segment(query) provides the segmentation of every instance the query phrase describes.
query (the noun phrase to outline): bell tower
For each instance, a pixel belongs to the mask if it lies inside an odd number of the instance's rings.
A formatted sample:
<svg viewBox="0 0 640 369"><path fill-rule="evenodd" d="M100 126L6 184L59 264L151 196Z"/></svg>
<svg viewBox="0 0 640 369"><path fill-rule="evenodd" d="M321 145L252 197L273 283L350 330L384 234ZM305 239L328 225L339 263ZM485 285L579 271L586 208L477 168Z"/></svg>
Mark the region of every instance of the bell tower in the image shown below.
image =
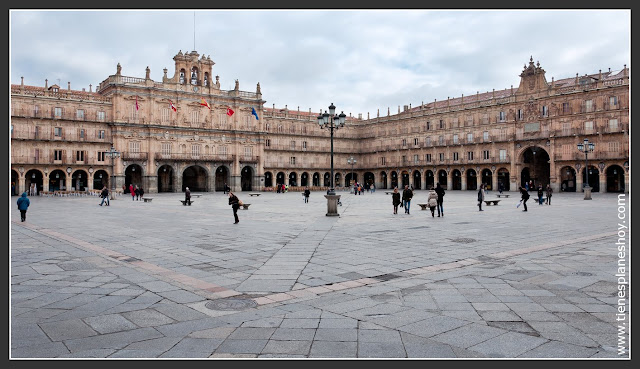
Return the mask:
<svg viewBox="0 0 640 369"><path fill-rule="evenodd" d="M199 88L217 88L216 84L212 80L212 67L215 63L209 57L204 55L200 56L197 51L193 51L183 54L181 50L175 55L173 59L175 62L175 70L172 78L163 77L163 83L168 83L186 85L196 87L195 91Z"/></svg>

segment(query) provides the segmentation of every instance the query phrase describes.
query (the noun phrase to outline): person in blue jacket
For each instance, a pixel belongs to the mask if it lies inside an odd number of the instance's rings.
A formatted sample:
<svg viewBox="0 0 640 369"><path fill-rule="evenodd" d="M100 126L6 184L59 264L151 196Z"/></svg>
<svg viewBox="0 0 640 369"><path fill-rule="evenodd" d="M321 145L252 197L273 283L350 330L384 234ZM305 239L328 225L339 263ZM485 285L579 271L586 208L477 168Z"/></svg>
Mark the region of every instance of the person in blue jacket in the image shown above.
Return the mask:
<svg viewBox="0 0 640 369"><path fill-rule="evenodd" d="M23 223L26 219L26 213L28 208L30 204L30 200L28 199L27 194L26 192L23 192L21 196L17 201L17 205L19 210L20 210L21 216L21 220Z"/></svg>

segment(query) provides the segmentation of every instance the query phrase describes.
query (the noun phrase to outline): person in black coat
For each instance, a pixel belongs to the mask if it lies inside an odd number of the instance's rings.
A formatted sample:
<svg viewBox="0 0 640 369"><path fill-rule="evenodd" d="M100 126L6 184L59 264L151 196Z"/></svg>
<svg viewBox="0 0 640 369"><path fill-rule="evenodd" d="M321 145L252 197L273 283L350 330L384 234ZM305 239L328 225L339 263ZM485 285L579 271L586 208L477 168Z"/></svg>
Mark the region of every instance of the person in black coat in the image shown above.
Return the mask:
<svg viewBox="0 0 640 369"><path fill-rule="evenodd" d="M522 196L521 199L523 206L524 204L524 210L522 211L526 212L527 211L527 207L526 202L529 198L530 196L528 192L525 187L521 186L520 186L519 190L520 190Z"/></svg>
<svg viewBox="0 0 640 369"><path fill-rule="evenodd" d="M398 191L397 187L395 187L393 192L392 195L392 202L394 211L393 214L397 214L398 206L400 203L400 194Z"/></svg>
<svg viewBox="0 0 640 369"><path fill-rule="evenodd" d="M185 204L189 205L190 207L191 203L190 199L191 197L191 193L188 187L186 187L185 190Z"/></svg>
<svg viewBox="0 0 640 369"><path fill-rule="evenodd" d="M238 210L240 206L238 197L234 195L230 190L229 192L229 203L232 207L235 220L234 224L235 224L239 223L239 219L237 213Z"/></svg>
<svg viewBox="0 0 640 369"><path fill-rule="evenodd" d="M405 189L403 191L402 197L403 205L406 214L410 214L410 203L413 196L413 192L412 189L410 189L408 185L405 185Z"/></svg>
<svg viewBox="0 0 640 369"><path fill-rule="evenodd" d="M310 191L308 187L305 187L304 194L304 202L307 203L308 203L310 194Z"/></svg>
<svg viewBox="0 0 640 369"><path fill-rule="evenodd" d="M140 195L140 188L137 186L136 186L134 191L136 199L136 201L139 201Z"/></svg>
<svg viewBox="0 0 640 369"><path fill-rule="evenodd" d="M106 186L103 186L103 188L100 195L102 199L101 203L99 204L101 207L106 200L106 206L109 206L109 191Z"/></svg>
<svg viewBox="0 0 640 369"><path fill-rule="evenodd" d="M437 200L438 217L443 216L444 216L443 205L443 198L445 194L445 192L443 188L441 186L438 182L435 191L438 197Z"/></svg>
<svg viewBox="0 0 640 369"><path fill-rule="evenodd" d="M484 200L484 184L480 184L480 186L478 192L478 203L479 211L483 211L482 207L482 203Z"/></svg>
<svg viewBox="0 0 640 369"><path fill-rule="evenodd" d="M543 205L543 200L544 192L543 188L541 184L539 184L538 187L537 191L538 195L538 199L539 205Z"/></svg>

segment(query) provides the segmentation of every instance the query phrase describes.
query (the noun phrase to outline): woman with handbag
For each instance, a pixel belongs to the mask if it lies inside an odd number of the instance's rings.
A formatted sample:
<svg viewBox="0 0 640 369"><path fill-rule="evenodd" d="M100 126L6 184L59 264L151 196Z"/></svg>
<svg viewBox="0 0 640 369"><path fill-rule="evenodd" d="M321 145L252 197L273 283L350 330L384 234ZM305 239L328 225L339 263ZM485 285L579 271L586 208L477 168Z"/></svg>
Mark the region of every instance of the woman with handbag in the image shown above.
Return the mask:
<svg viewBox="0 0 640 369"><path fill-rule="evenodd" d="M393 192L392 195L392 202L394 211L393 214L397 214L398 206L399 205L401 204L400 199L400 194L397 187L395 187Z"/></svg>
<svg viewBox="0 0 640 369"><path fill-rule="evenodd" d="M437 205L437 200L438 196L436 192L435 191L434 187L431 187L429 191L428 198L427 202L431 212L433 218L435 215L435 209Z"/></svg>

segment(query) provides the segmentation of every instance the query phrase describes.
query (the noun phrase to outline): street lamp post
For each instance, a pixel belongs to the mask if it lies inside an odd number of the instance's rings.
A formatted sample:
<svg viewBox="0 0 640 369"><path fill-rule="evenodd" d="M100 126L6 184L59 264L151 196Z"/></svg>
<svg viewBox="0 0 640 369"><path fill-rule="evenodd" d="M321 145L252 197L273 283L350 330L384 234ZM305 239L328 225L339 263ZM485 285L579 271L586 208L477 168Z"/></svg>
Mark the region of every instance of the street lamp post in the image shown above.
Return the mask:
<svg viewBox="0 0 640 369"><path fill-rule="evenodd" d="M584 191L585 195L584 200L591 200L591 187L589 186L588 171L588 153L594 151L595 147L595 143L590 143L588 139L585 138L583 142L578 144L577 143L577 147L580 152L584 152L585 156L585 175L586 183L584 187Z"/></svg>
<svg viewBox="0 0 640 369"><path fill-rule="evenodd" d="M326 128L330 130L331 153L331 172L330 187L325 197L328 201L328 209L327 216L338 216L337 209L337 204L341 195L336 195L334 185L334 172L333 155L334 157L333 148L334 148L333 141L334 131L341 127L344 127L346 116L343 111L339 116L334 113L336 108L332 102L329 108L329 114L325 109L325 113L318 116L317 118L320 128Z"/></svg>
<svg viewBox="0 0 640 369"><path fill-rule="evenodd" d="M355 182L353 174L353 167L357 162L357 160L351 156L347 161L352 167L351 176L351 180Z"/></svg>
<svg viewBox="0 0 640 369"><path fill-rule="evenodd" d="M113 200L115 199L114 195L115 189L114 163L114 159L120 157L120 152L119 152L112 146L109 150L105 152L105 155L111 158L111 166L112 168L110 180L111 184L110 199Z"/></svg>

